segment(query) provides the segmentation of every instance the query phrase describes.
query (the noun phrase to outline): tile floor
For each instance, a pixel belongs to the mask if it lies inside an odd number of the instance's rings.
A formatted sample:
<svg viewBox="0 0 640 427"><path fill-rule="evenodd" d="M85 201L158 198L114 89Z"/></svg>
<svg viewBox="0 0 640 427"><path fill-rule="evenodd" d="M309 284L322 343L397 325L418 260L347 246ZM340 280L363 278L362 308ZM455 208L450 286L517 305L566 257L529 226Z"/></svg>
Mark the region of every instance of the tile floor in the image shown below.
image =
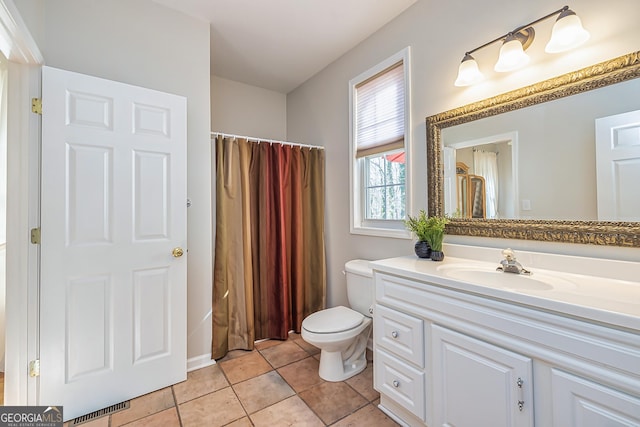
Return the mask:
<svg viewBox="0 0 640 427"><path fill-rule="evenodd" d="M380 396L372 387L373 372L371 361L362 373L343 382L326 382L318 376L319 350L302 340L298 334L292 334L287 341L265 341L257 344L253 352L239 351L231 352L216 365L190 372L186 381L132 400L129 409L82 424L83 427L150 426L174 427L229 426L237 427L252 426L330 426L398 426L376 407Z"/></svg>

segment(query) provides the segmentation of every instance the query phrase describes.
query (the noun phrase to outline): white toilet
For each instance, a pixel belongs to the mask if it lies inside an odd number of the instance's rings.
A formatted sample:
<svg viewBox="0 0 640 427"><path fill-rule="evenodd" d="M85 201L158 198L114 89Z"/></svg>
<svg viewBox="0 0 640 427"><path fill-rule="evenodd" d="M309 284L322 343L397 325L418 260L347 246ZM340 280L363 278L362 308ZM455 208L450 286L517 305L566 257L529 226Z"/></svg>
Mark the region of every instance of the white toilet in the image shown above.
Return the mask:
<svg viewBox="0 0 640 427"><path fill-rule="evenodd" d="M349 303L351 308L339 306L319 311L310 315L303 320L301 335L305 341L321 349L319 376L327 381L342 381L355 375L364 370L367 364L366 357L366 347L372 328L371 310L373 302L372 270L369 265L369 261L361 260L353 260L345 263L345 270Z"/></svg>

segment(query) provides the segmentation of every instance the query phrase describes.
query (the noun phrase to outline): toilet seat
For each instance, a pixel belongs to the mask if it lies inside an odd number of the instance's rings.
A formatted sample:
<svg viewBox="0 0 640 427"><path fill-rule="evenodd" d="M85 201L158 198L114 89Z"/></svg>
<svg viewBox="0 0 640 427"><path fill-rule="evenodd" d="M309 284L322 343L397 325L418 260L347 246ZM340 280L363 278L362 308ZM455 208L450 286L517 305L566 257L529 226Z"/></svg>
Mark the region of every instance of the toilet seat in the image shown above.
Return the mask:
<svg viewBox="0 0 640 427"><path fill-rule="evenodd" d="M302 327L309 332L323 334L328 334L346 331L357 327L362 324L364 317L361 313L343 306L339 306L315 312L303 320Z"/></svg>

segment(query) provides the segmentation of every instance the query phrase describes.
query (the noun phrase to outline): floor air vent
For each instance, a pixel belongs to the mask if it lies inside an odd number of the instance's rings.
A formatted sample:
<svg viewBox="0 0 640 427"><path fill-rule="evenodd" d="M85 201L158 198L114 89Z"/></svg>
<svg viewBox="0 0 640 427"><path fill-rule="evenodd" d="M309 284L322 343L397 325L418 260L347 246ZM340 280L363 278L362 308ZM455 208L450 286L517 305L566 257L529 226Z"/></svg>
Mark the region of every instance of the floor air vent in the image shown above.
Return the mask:
<svg viewBox="0 0 640 427"><path fill-rule="evenodd" d="M89 414L78 417L74 419L69 422L68 427L71 427L86 423L95 419L115 413L129 408L130 404L130 401L125 401L99 410Z"/></svg>

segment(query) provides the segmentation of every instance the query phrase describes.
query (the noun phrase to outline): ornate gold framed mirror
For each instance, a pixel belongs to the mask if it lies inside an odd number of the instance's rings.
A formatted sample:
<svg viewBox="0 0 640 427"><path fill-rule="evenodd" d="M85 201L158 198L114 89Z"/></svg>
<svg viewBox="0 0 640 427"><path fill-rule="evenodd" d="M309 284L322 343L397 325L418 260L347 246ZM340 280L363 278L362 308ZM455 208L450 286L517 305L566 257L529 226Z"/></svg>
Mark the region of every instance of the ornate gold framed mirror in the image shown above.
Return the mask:
<svg viewBox="0 0 640 427"><path fill-rule="evenodd" d="M426 118L427 136L428 215L445 215L445 175L443 153L443 131L473 122L553 101L586 93L640 77L640 51L632 53L573 72L477 102L431 116ZM579 215L559 219L550 214L551 219L530 217L517 214L512 218L489 219L461 218L454 215L447 227L447 234L587 244L640 247L640 222L612 220L601 221L596 219L576 220ZM519 208L530 209L531 201L515 198L516 212ZM637 92L633 101L636 110L640 110ZM591 163L595 162L595 149L589 148L593 153L590 159ZM572 112L570 108L565 111L568 117ZM615 96L604 94L609 100ZM635 165L632 177L637 174ZM563 180L554 181L560 186ZM544 169L544 165L538 165L539 169ZM516 179L514 187L519 188ZM548 155L555 156L555 152ZM622 86L617 86L620 91Z"/></svg>

